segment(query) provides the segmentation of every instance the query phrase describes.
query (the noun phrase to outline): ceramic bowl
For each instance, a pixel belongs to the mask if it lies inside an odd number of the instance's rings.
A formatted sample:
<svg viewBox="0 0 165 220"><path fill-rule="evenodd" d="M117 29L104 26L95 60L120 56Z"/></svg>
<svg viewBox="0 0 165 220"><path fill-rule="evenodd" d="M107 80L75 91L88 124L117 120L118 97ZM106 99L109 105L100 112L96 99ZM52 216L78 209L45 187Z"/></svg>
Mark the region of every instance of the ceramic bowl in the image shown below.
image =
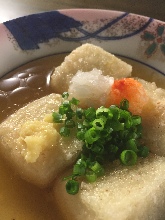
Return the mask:
<svg viewBox="0 0 165 220"><path fill-rule="evenodd" d="M38 14L34 14L27 16L18 18L13 20L7 21L0 25L0 77L17 67L32 60L54 54L69 52L75 48L87 42L100 46L110 52L119 55L129 58L144 64L156 70L161 74L165 75L165 22L160 21L152 18L124 12L104 10L80 9L71 9L69 10L65 10L46 12Z"/></svg>

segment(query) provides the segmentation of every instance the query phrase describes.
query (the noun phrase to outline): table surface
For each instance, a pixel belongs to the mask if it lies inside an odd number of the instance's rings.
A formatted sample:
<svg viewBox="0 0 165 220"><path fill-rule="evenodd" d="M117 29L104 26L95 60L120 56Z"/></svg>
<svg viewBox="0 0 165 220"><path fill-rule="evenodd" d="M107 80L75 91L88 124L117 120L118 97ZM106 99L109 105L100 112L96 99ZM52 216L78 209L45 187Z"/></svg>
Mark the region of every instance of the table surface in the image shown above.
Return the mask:
<svg viewBox="0 0 165 220"><path fill-rule="evenodd" d="M40 12L48 11L60 9L79 8L92 8L103 9L116 10L121 11L130 12L147 16L158 19L164 21L165 21L165 15L164 11L165 7L165 0L4 0L0 0L0 22L2 22L18 17L30 14L32 14Z"/></svg>

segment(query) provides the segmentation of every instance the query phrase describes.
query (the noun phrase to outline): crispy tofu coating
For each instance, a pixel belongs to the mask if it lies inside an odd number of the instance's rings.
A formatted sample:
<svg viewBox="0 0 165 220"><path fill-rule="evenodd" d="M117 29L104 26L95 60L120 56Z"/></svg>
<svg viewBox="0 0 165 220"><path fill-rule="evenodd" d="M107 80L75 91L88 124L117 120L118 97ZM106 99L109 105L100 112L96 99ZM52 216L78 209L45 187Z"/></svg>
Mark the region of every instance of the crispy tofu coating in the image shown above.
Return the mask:
<svg viewBox="0 0 165 220"><path fill-rule="evenodd" d="M79 47L74 50L67 56L66 56L64 61L59 67L55 68L55 70L51 77L51 83L52 87L56 93L60 93L60 94L66 91L68 91L70 81L72 78L77 72L79 70L83 72L88 72L94 69L95 68L102 71L102 74L106 76L111 76L115 78L119 78L128 77L131 75L132 70L132 66L121 60L112 54L107 52L101 48L97 46L90 44L83 44L83 45Z"/></svg>
<svg viewBox="0 0 165 220"><path fill-rule="evenodd" d="M60 181L61 177L55 182L54 189L54 198L58 201L58 205L61 209L61 212L66 219L91 220L114 220L118 219L123 220L149 220L164 219L165 212L164 208L165 198L165 177L164 173L165 165L165 158L151 154L148 158L143 159L139 159L138 163L134 166L128 167L123 166L117 162L106 168L106 172L104 176L93 183L81 182L81 189L77 195L71 195L67 194L64 183ZM65 176L68 174L66 173L61 176ZM67 206L67 210L63 208Z"/></svg>
<svg viewBox="0 0 165 220"><path fill-rule="evenodd" d="M0 126L0 151L2 154L11 165L14 169L24 179L36 185L41 187L45 187L49 185L57 175L60 172L66 167L70 165L75 159L83 144L75 138L71 136L69 138L63 139L59 134L59 128L54 126L52 122L51 115L53 111L57 111L59 106L61 103L61 95L51 94L35 101L20 109L5 120Z"/></svg>

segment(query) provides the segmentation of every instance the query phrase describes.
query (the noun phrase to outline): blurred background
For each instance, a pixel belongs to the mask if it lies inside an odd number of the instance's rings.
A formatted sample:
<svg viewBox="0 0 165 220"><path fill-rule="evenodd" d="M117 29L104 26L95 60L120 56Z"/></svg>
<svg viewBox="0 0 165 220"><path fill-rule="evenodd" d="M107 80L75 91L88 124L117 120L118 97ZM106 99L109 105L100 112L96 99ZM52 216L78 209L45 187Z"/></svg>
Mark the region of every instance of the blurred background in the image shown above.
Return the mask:
<svg viewBox="0 0 165 220"><path fill-rule="evenodd" d="M155 18L160 20L165 21L165 0L4 0L0 0L0 22L2 22L18 17L30 14L47 11L55 10L59 9L78 8L90 8L105 9L122 11L135 13Z"/></svg>

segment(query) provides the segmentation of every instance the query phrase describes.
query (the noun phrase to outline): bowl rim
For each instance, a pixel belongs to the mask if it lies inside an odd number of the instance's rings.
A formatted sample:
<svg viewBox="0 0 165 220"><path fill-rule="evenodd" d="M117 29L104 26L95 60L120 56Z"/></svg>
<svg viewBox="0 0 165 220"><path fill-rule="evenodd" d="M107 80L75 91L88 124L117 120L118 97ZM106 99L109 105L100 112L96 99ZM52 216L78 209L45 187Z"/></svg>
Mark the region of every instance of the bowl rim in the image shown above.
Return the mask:
<svg viewBox="0 0 165 220"><path fill-rule="evenodd" d="M83 22L81 20L84 15L84 14L89 16L90 14L90 18L91 20L91 16L95 16L95 18L100 17L100 20L105 17L106 18L109 16L113 18L119 17L123 15L123 18L126 17L131 17L135 19L137 18L140 19L147 21L146 27L152 23L156 26L161 25L165 27L165 22L152 18L142 15L121 11L104 9L75 8L71 9L64 9L48 11L37 13L35 13L19 17L18 18L7 21L0 24L0 31L4 37L0 37L0 41L4 42L4 45L0 43L0 46L1 50L5 53L0 55L0 60L1 70L0 77L14 69L24 64L36 59L54 54L57 54L65 52L70 52L80 44L82 44L88 42L88 40L83 42L79 41L74 42L74 38L72 43L70 44L74 44L74 46L72 45L67 51L61 50L60 45L57 50L57 45L53 45L54 49L54 51L50 53L49 53L36 55L32 52L32 58L31 60L29 51L20 51L20 48L13 48L17 46L13 46L11 42L16 40L11 37L11 33L10 30L6 30L7 26L5 25L11 22L11 23L15 21L19 21L22 19L34 18L38 16L42 16L51 14L56 12L74 19L77 18L77 21ZM157 63L153 65L152 66L152 62L146 62L141 58L132 57L132 56L128 54L124 55L124 54L119 52L119 48L115 53L112 51L113 54L124 56L132 59L142 63L151 67L156 70L160 73L164 75L165 74L164 69L165 69L163 64L162 66L163 61L162 63L160 60L159 65L161 62L162 67L161 69L157 68L158 64ZM16 61L17 59L17 64L10 65L10 67L6 70L5 63L4 65L5 61L6 60L2 59L5 54L5 59L11 58L11 56L13 56ZM12 51L12 55L9 52L5 51L5 45L6 43L7 45L8 51ZM102 40L102 41L105 45L103 45L103 49L106 47L106 41ZM22 60L24 55L25 56L24 60L20 63L19 64L18 59ZM94 42L94 44L98 45L98 46L102 45L98 42ZM149 56L148 58L149 61L152 60ZM84 17L86 18L84 19L88 21L88 18ZM131 35L130 39L134 38ZM135 38L135 41L140 39ZM93 39L89 40L93 42ZM39 51L35 51L36 54ZM142 32L144 33L145 28ZM165 60L163 56L162 56L164 61ZM137 21L136 25L137 23L138 25L138 19ZM130 18L127 20L129 21ZM153 61L155 61L154 58ZM145 43L147 42L142 42ZM67 45L70 43L66 44ZM108 50L109 52L109 47Z"/></svg>

